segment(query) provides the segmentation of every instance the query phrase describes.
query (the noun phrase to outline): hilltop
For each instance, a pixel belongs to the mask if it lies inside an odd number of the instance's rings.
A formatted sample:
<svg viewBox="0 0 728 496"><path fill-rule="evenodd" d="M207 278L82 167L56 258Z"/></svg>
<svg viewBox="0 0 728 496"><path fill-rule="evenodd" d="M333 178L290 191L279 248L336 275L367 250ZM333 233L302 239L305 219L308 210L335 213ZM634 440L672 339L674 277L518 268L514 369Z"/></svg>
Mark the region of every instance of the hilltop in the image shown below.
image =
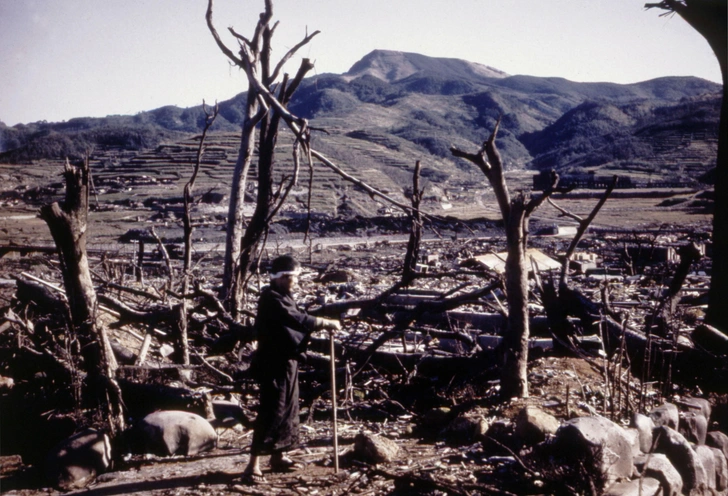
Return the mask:
<svg viewBox="0 0 728 496"><path fill-rule="evenodd" d="M326 132L314 134L314 147L355 175L400 198L410 181L415 161L421 160L429 198L437 202L445 198L456 204L458 195L483 181L480 172L450 156L449 147L477 150L498 118L502 119L498 141L508 171L531 171L554 168L562 173L622 174L639 181L668 180L697 185L715 165L721 86L695 77L667 77L631 84L573 82L565 79L510 75L489 66L456 59L435 58L413 53L375 50L354 64L345 74L322 74L305 79L290 105L291 110ZM16 165L81 157L92 149L92 161L102 179L141 173L167 181L174 195L182 188L181 164L191 165L204 114L201 106L186 108L168 106L129 116L81 117L60 123L39 122L8 127L0 122L0 162ZM220 112L209 140L205 166L210 180L199 187L226 192L237 151L237 138L246 94L242 93L219 104ZM366 196L358 194L329 172L319 172L314 199L322 213L348 212L371 215ZM278 157L283 171L292 167L285 136ZM305 195L300 191L292 208L300 206Z"/></svg>

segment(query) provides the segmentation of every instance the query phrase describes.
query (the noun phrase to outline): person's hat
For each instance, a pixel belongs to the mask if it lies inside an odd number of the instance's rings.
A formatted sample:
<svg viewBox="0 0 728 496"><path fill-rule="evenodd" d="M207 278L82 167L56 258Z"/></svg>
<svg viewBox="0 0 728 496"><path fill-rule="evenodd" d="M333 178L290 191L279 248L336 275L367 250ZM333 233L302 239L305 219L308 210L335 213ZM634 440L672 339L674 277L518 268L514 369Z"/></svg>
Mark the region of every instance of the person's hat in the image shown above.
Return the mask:
<svg viewBox="0 0 728 496"><path fill-rule="evenodd" d="M291 255L283 255L275 258L272 264L270 278L273 279L286 275L296 275L300 273L300 265Z"/></svg>

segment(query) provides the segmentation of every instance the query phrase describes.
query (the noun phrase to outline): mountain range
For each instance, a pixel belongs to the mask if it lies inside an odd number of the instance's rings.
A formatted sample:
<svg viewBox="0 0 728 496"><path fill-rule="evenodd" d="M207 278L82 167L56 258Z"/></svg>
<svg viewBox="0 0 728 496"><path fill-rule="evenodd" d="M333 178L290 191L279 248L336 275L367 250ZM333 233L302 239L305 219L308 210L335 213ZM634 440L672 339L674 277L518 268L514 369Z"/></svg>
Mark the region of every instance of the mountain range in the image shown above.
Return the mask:
<svg viewBox="0 0 728 496"><path fill-rule="evenodd" d="M346 74L322 74L305 79L289 106L293 113L311 120L311 126L328 130L329 136L315 137L314 146L345 163L354 142L369 143L397 155L395 161L419 160L433 164L428 171L432 180L443 180L465 166L450 157L450 146L476 151L492 130L497 119L502 119L497 141L508 169L553 169L570 172L626 173L641 176L655 174L693 182L715 166L721 91L721 85L694 77L665 77L632 84L574 82L562 78L510 75L489 66L456 59L435 58L413 53L375 50L354 64ZM0 122L0 161L8 163L82 155L88 149L114 147L135 150L147 149L199 132L205 116L201 106L186 108L167 106L130 116L82 117L59 123L36 122L9 127ZM238 132L246 95L242 93L219 104L220 114L212 130L218 132ZM330 135L346 137L346 142L333 139Z"/></svg>

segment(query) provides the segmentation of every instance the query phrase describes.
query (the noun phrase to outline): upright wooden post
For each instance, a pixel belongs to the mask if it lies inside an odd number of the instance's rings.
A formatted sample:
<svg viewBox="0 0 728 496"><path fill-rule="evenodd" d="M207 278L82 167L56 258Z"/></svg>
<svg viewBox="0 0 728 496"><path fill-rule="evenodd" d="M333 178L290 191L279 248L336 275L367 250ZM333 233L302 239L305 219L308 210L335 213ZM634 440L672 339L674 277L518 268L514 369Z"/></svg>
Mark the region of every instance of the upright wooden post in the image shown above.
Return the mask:
<svg viewBox="0 0 728 496"><path fill-rule="evenodd" d="M337 413L336 382L335 343L334 338L334 334L331 330L329 333L330 339L330 352L331 374L331 388L332 408L333 430L334 463L335 473L339 473L338 442Z"/></svg>

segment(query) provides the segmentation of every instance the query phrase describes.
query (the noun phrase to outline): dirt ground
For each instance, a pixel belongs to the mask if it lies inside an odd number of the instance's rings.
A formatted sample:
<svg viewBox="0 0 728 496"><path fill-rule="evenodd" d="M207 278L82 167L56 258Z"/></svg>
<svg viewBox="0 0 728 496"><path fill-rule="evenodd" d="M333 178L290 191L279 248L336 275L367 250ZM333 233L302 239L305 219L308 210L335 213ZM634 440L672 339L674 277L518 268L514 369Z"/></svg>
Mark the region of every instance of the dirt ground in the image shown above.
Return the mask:
<svg viewBox="0 0 728 496"><path fill-rule="evenodd" d="M39 473L28 467L6 472L0 479L0 488L5 495L34 496L60 494L98 496L134 494L138 496L268 494L290 495L397 494L447 494L444 490L438 493L435 484L430 492L408 492L400 486L407 475L426 476L430 480L455 487L470 484L475 494L513 494L504 487L501 493L494 489L501 483L497 472L510 463L501 456L494 456L479 439L468 444L452 443L444 439L423 439L412 433L416 428L416 415L404 413L396 421L347 420L347 409L345 405L340 411L337 424L340 455L340 471L335 474L332 443L332 421L325 419L304 422L301 428L301 446L291 453L292 458L304 465L303 469L287 473L273 473L267 466L267 457L263 457L262 466L266 482L251 486L241 482L241 474L248 457L248 446L252 432L241 428L220 430L218 448L201 456L164 458L136 456L98 477L95 483L83 490L61 493L38 484ZM532 361L529 374L533 391L530 398L503 403L481 397L467 414L492 422L499 419L513 419L525 405L536 405L563 420L569 415L590 413L582 401L596 409L593 392L605 391L604 376L582 359L546 356ZM379 434L395 441L401 450L395 461L376 465L361 463L352 458L354 436L359 432Z"/></svg>

